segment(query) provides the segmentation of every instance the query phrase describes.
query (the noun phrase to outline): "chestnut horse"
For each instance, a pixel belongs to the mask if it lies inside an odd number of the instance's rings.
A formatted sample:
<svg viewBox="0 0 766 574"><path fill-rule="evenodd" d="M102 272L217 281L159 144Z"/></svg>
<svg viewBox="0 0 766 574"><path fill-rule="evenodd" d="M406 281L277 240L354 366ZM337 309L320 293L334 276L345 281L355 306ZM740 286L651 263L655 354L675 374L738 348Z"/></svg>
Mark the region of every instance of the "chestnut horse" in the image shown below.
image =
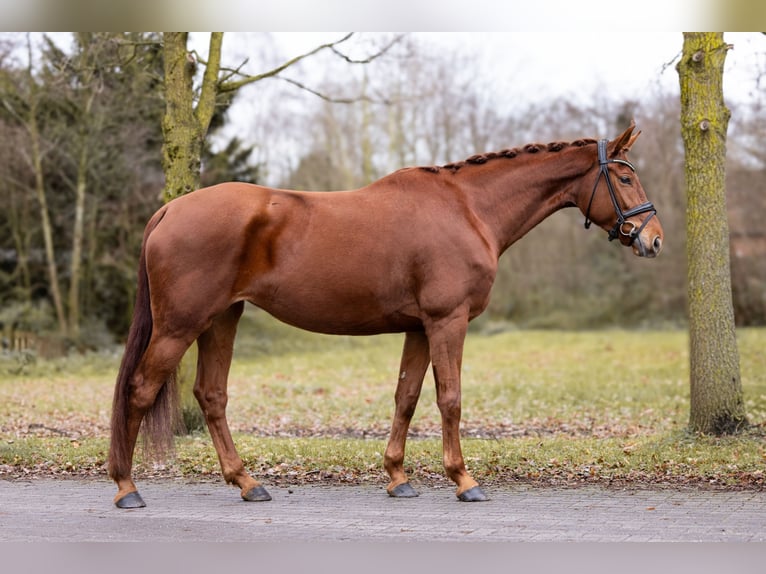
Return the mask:
<svg viewBox="0 0 766 574"><path fill-rule="evenodd" d="M235 448L226 418L227 380L237 324L246 300L288 324L320 333L362 335L396 332L406 333L395 395L395 413L383 464L391 480L386 491L393 497L417 496L403 469L405 442L427 367L432 364L443 433L443 465L461 501L479 501L487 498L465 467L459 436L461 409L461 360L468 323L486 309L501 253L535 226L560 208L577 206L586 217L586 228L592 221L640 256L655 257L662 247L663 230L626 155L638 135L632 126L612 141L580 140L570 143L535 144L472 157L462 162L442 166L403 168L359 190L329 193L288 191L240 183L227 183L195 191L160 208L146 226L140 258L135 311L115 389L108 472L119 488L114 503L123 509L145 506L132 479L133 454L140 428L169 438L174 375L183 354L197 340L198 360L194 393L203 411L226 481L239 487L245 501L270 500L267 490L247 472Z"/></svg>

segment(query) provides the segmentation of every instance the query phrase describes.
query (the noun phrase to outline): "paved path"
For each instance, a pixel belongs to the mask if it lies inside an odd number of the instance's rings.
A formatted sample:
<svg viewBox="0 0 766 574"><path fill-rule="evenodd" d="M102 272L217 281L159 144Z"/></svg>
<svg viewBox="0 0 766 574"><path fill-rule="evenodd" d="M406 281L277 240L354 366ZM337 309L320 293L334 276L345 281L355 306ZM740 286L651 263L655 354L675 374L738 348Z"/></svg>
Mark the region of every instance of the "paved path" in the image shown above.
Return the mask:
<svg viewBox="0 0 766 574"><path fill-rule="evenodd" d="M329 541L505 541L766 541L766 492L747 491L651 490L624 490L587 487L571 489L537 488L522 486L486 488L491 500L483 503L460 503L449 488L421 487L419 499L390 499L380 486L323 486L269 487L273 500L262 504L240 501L237 490L222 483L140 482L139 487L148 507L135 510L119 510L112 505L113 484L104 480L35 480L0 480L0 541L227 541L231 542L286 541L324 542Z"/></svg>

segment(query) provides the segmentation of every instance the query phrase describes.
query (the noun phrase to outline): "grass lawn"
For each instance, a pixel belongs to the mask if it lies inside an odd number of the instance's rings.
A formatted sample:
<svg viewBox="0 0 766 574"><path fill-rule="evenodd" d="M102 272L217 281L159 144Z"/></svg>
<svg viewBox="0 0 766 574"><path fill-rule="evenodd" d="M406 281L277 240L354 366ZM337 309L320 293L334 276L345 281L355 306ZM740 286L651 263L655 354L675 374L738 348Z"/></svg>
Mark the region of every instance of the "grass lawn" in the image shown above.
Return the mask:
<svg viewBox="0 0 766 574"><path fill-rule="evenodd" d="M739 332L742 379L751 428L738 437L718 438L692 435L686 431L689 398L687 335L681 331L509 331L494 335L468 334L463 364L463 447L468 467L481 483L533 482L543 484L628 484L661 483L760 488L764 485L766 401L766 329L746 329ZM267 483L312 481L353 482L386 483L381 459L391 418L402 335L363 338L325 337L294 330L271 320L262 313L248 312L242 323L230 379L229 420L245 465ZM111 399L119 354L105 353L27 364L9 356L0 361L0 478L28 475L105 475ZM440 424L430 372L412 425L405 462L415 481L442 482ZM220 478L217 457L205 430L176 438L176 457L162 467L138 457L138 476L165 475Z"/></svg>

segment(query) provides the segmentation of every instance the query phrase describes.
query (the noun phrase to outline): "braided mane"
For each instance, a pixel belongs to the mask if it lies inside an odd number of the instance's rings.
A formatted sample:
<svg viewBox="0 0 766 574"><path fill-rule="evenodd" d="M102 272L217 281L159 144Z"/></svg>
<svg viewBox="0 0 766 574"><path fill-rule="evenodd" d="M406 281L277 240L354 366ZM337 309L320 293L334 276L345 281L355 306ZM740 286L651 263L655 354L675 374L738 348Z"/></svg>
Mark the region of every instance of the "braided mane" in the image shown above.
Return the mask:
<svg viewBox="0 0 766 574"><path fill-rule="evenodd" d="M466 165L474 165L483 164L489 161L502 158L511 159L523 154L534 154L544 152L558 152L568 147L583 147L591 144L595 144L597 140L588 138L589 139L579 139L572 142L552 142L547 144L531 143L519 148L504 149L500 151L474 155L462 161L450 163L440 166L424 166L419 169L433 173L438 173L442 170L448 170L455 173Z"/></svg>

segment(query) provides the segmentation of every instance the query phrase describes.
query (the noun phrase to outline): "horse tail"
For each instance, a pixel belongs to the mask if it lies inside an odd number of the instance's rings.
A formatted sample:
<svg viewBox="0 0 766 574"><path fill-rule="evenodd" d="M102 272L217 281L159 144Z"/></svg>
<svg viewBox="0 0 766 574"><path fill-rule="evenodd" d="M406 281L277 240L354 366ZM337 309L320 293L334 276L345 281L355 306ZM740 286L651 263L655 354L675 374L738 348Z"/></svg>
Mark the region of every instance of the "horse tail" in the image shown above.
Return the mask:
<svg viewBox="0 0 766 574"><path fill-rule="evenodd" d="M137 274L137 286L133 316L115 386L111 419L111 433L109 457L109 474L114 479L129 476L135 444L129 440L128 420L130 408L131 382L150 342L153 330L153 321L146 260L146 247L148 238L164 216L166 211L163 207L155 213L146 226L143 237ZM144 429L153 444L167 443L168 439L156 435L167 435L156 421L171 419L172 402L173 388L169 394L167 388L175 385L164 384L146 418Z"/></svg>

